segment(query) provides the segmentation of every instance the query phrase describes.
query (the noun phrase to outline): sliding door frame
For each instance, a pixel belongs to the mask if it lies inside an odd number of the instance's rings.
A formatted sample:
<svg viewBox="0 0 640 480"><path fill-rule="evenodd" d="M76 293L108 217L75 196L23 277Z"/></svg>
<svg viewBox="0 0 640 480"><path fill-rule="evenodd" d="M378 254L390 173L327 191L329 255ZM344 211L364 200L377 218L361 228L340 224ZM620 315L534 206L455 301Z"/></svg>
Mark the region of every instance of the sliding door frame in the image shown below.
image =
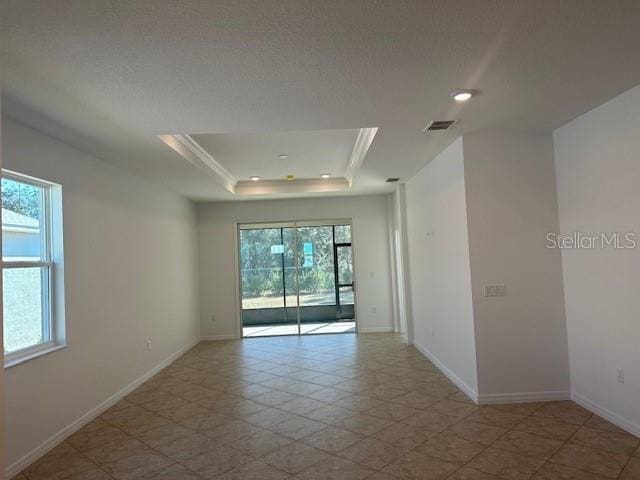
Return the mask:
<svg viewBox="0 0 640 480"><path fill-rule="evenodd" d="M243 309L242 304L242 277L241 246L241 230L276 228L294 228L294 254L296 275L296 306L298 331L297 336L308 335L301 332L298 247L298 227L312 227L333 226L333 239L334 269L337 268L337 247L351 245L352 259L352 285L354 302L353 306L354 312L355 333L358 333L356 281L355 252L353 247L355 235L355 229L353 219L349 218L340 218L338 219L304 220L287 220L260 222L235 222L235 232L236 292L237 298L236 337L241 339L254 337L244 337L243 321L242 316ZM335 228L339 225L351 225L351 244L335 244ZM283 269L284 320L286 318L286 286ZM336 302L339 306L339 293L338 278L335 276L336 286ZM281 335L266 335L258 338L266 338L272 336L283 336ZM325 335L333 333L320 333L315 335ZM284 254L282 261L284 265ZM281 240L283 231L281 230Z"/></svg>

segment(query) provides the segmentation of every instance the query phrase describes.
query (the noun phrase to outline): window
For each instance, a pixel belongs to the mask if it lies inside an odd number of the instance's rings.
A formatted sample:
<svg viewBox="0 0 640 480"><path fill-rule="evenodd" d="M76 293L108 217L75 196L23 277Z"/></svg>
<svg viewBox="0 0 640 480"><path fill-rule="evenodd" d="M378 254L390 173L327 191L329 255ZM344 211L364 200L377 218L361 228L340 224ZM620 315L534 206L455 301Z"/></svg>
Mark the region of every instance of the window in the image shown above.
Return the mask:
<svg viewBox="0 0 640 480"><path fill-rule="evenodd" d="M2 279L5 365L9 366L64 346L64 325L63 302L58 301L62 293L61 265L62 261L61 222L61 187L50 183L3 170L1 185L2 205Z"/></svg>

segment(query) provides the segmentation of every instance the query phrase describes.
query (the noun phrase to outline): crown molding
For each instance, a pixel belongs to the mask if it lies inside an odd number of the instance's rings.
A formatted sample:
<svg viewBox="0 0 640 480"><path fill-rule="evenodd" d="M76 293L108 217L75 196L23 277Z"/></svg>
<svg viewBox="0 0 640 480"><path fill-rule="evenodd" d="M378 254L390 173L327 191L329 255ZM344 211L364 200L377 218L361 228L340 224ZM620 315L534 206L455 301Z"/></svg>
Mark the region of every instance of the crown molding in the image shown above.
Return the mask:
<svg viewBox="0 0 640 480"><path fill-rule="evenodd" d="M232 193L236 193L236 188L237 180L223 165L218 162L206 151L188 134L169 134L165 135L159 135L159 138L166 144L186 159L197 167L205 171L226 189Z"/></svg>
<svg viewBox="0 0 640 480"><path fill-rule="evenodd" d="M351 188L356 172L360 168L369 149L378 131L378 127L371 127L367 128L361 128L358 134L344 175L348 182L350 188Z"/></svg>

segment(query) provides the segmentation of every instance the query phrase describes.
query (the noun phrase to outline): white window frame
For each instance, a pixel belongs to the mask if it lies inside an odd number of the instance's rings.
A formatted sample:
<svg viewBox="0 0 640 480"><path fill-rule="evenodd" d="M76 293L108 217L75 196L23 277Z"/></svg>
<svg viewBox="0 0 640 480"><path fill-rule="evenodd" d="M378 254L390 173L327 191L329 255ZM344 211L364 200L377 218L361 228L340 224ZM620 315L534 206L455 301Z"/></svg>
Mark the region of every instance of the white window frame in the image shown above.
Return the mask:
<svg viewBox="0 0 640 480"><path fill-rule="evenodd" d="M66 343L64 315L64 296L62 240L62 207L61 186L54 183L19 173L2 169L2 178L8 179L38 187L42 190L40 219L41 231L41 260L2 261L2 270L16 268L39 268L42 273L41 301L42 305L42 325L43 343L4 354L4 364L5 368L19 364L26 361L65 347Z"/></svg>

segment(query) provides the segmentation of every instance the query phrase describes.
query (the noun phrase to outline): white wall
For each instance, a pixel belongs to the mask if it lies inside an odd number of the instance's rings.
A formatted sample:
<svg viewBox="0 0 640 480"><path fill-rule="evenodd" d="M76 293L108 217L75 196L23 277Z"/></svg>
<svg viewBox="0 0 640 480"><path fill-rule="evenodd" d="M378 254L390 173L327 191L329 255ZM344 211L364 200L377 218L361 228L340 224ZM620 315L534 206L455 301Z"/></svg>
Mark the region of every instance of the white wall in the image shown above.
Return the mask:
<svg viewBox="0 0 640 480"><path fill-rule="evenodd" d="M6 392L7 464L13 463L171 355L196 341L199 336L197 285L197 250L195 209L192 203L164 189L113 167L6 117L2 121L3 159L5 168L59 183L63 188L63 200L67 327L68 347L5 370ZM147 339L152 341L152 351L146 351Z"/></svg>
<svg viewBox="0 0 640 480"><path fill-rule="evenodd" d="M5 407L4 374L4 369L0 368L0 480L5 479L5 436L5 417L6 411ZM2 295L0 295L0 339L3 339L3 304ZM1 102L0 105L0 147L2 144L2 113ZM0 366L4 365L4 347L0 351ZM0 229L0 255L2 248L2 233ZM2 168L2 148L0 148L0 168ZM0 291L2 291L2 279L0 275ZM1 93L1 84L0 86L0 95Z"/></svg>
<svg viewBox="0 0 640 480"><path fill-rule="evenodd" d="M350 217L353 221L353 242L356 289L356 312L359 331L391 331L393 324L386 195L371 196L315 198L283 200L206 203L198 204L198 244L199 252L201 329L203 337L236 337L239 332L237 294L236 222L261 222L295 220L343 219ZM214 314L217 321L211 322Z"/></svg>
<svg viewBox="0 0 640 480"><path fill-rule="evenodd" d="M466 208L463 148L461 137L441 153L406 184L406 213L411 295L411 316L413 320L413 343L422 351L435 358L439 364L459 379L472 397L477 390L476 365Z"/></svg>
<svg viewBox="0 0 640 480"><path fill-rule="evenodd" d="M640 245L631 250L616 250L609 248L590 250L562 250L562 260L564 272L572 389L575 399L640 435ZM590 234L634 231L640 242L640 86L621 95L555 131L554 135L561 232L566 235L575 232ZM624 368L625 384L617 382L617 368Z"/></svg>
<svg viewBox="0 0 640 480"><path fill-rule="evenodd" d="M569 372L560 251L545 248L546 234L558 230L558 217L552 139L550 134L504 132L465 135L463 141L471 274L478 368L479 402L566 398L569 390ZM484 298L486 284L506 284L506 297Z"/></svg>

